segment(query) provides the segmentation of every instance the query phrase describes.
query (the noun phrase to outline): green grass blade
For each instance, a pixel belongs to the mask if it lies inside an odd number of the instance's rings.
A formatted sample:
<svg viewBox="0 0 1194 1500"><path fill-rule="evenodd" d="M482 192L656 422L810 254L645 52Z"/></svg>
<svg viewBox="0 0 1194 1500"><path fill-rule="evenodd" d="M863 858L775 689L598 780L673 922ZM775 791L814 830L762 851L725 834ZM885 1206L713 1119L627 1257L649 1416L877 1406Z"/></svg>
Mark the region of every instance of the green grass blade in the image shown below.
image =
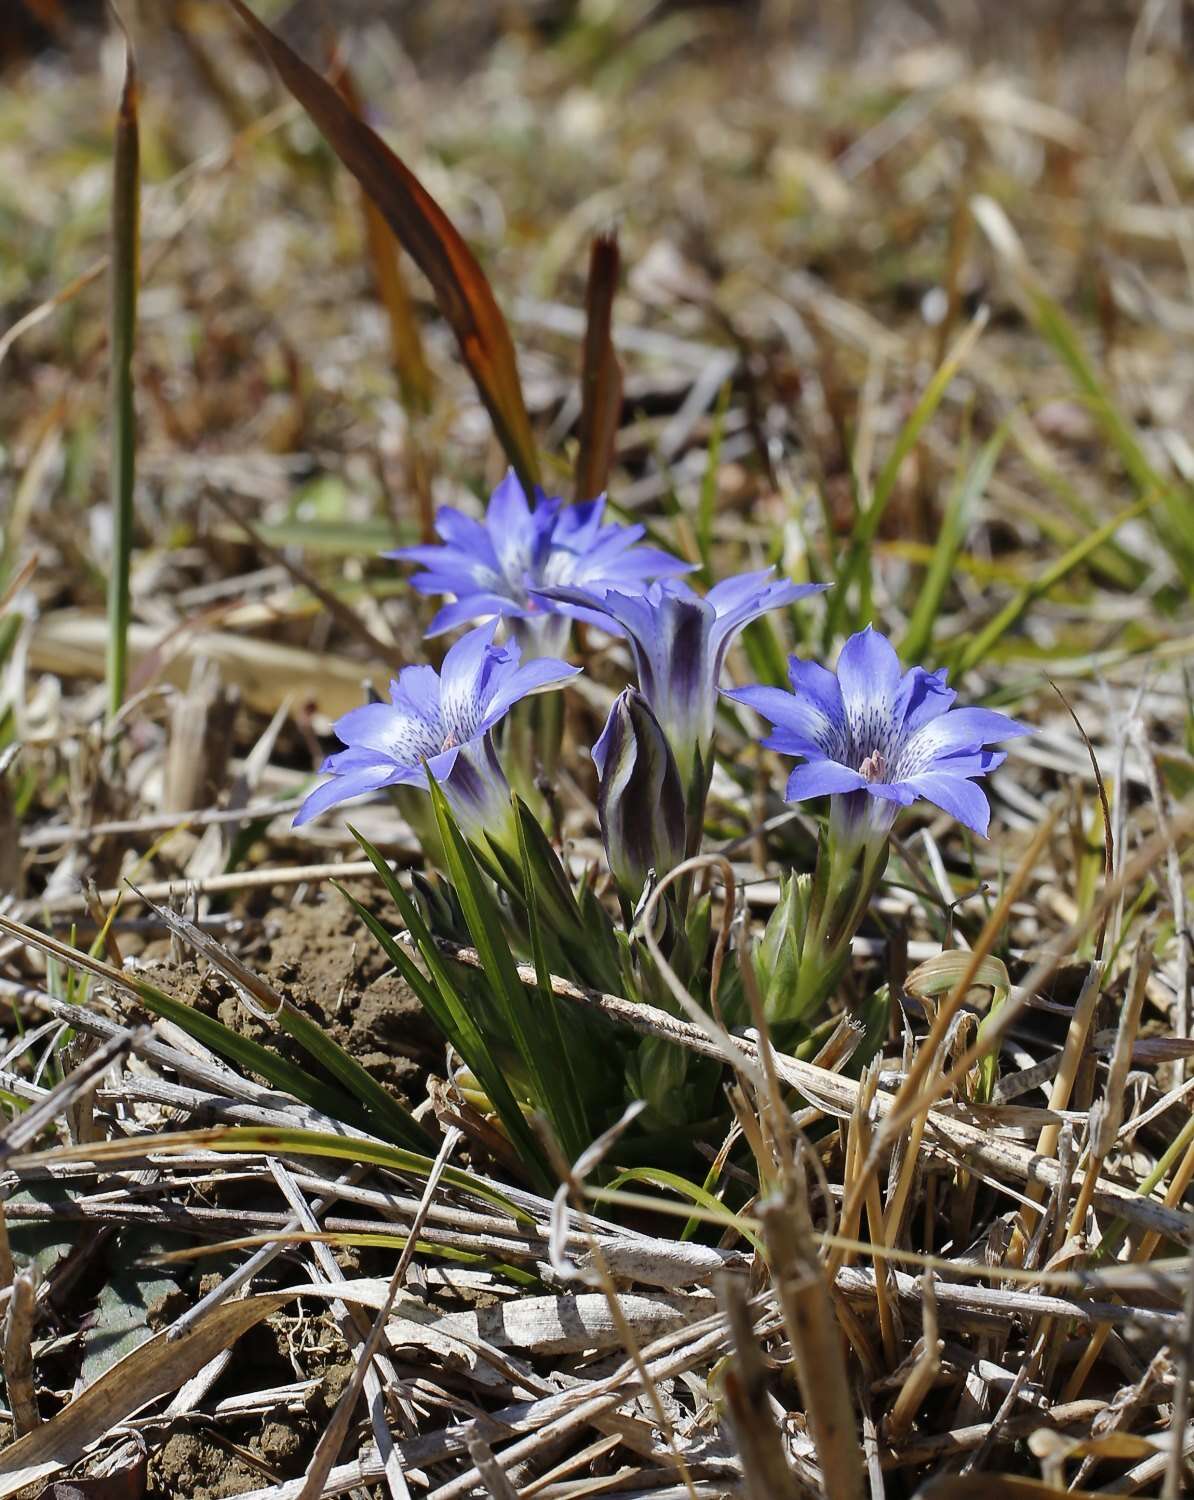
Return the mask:
<svg viewBox="0 0 1194 1500"><path fill-rule="evenodd" d="M1108 442L1114 449L1141 497L1158 496L1161 503L1153 517L1159 537L1169 551L1187 585L1194 584L1194 504L1187 488L1169 483L1151 464L1132 425L1102 383L1075 327L1057 303L1038 287L1033 287L1029 297L1032 316L1038 328L1060 356Z"/></svg>
<svg viewBox="0 0 1194 1500"><path fill-rule="evenodd" d="M942 523L941 531L925 578L900 648L900 656L906 664L920 663L930 648L935 623L959 553L965 541L974 509L985 490L1007 437L1007 425L1003 424L988 440L951 496Z"/></svg>
<svg viewBox="0 0 1194 1500"><path fill-rule="evenodd" d="M48 976L59 963L73 974L86 974L103 980L116 989L135 996L154 1014L170 1020L226 1062L265 1078L274 1087L332 1117L365 1126L366 1120L356 1101L338 1089L319 1080L257 1042L238 1033L138 976L114 967L51 936L0 914L0 931L46 955ZM51 981L46 984L53 994Z"/></svg>
<svg viewBox="0 0 1194 1500"><path fill-rule="evenodd" d="M573 1053L564 1034L562 1011L551 992L551 972L542 935L542 922L537 893L537 884L532 869L523 817L519 816L517 822L528 930L537 979L537 1003L547 1025L555 1055L563 1067L562 1087L559 1091L562 1110L558 1126L561 1144L570 1160L576 1160L598 1133L590 1129L585 1117L584 1102L585 1094L573 1065Z"/></svg>
<svg viewBox="0 0 1194 1500"><path fill-rule="evenodd" d="M111 231L110 380L111 423L110 444L110 498L112 513L112 553L108 584L107 701L109 719L117 714L124 699L128 673L127 643L130 613L130 567L132 546L135 436L132 361L135 339L139 261L140 158L136 68L132 48L126 33L126 65L115 135Z"/></svg>
<svg viewBox="0 0 1194 1500"><path fill-rule="evenodd" d="M180 915L156 905L141 894L148 907L159 915L168 929L204 957L236 987L252 999L271 1017L279 1029L291 1036L309 1056L345 1089L347 1098L362 1107L372 1129L418 1151L434 1151L434 1141L403 1106L396 1100L344 1049L324 1029L300 1011L276 989L242 962L215 938ZM96 940L97 948L104 938L102 932Z"/></svg>
<svg viewBox="0 0 1194 1500"><path fill-rule="evenodd" d="M196 1149L235 1153L257 1150L269 1154L285 1154L355 1161L418 1177L427 1178L435 1164L433 1158L378 1140L294 1127L244 1125L134 1136L55 1149L22 1159L26 1162L80 1160L111 1161L153 1152ZM462 1168L443 1167L440 1182L492 1204L522 1223L531 1217L497 1189Z"/></svg>
<svg viewBox="0 0 1194 1500"><path fill-rule="evenodd" d="M713 414L705 467L701 482L697 508L696 539L702 566L702 577L707 586L716 581L713 553L713 526L716 510L721 449L724 435L725 420L732 393L732 384L728 379L721 387Z"/></svg>
<svg viewBox="0 0 1194 1500"><path fill-rule="evenodd" d="M744 1223L742 1217L735 1213L705 1188L677 1174L663 1169L650 1167L634 1167L622 1171L603 1192L603 1200L615 1202L619 1187L629 1183L646 1183L659 1188L667 1189L690 1201L727 1226L733 1228L749 1241L761 1256L766 1255L758 1235Z"/></svg>
<svg viewBox="0 0 1194 1500"><path fill-rule="evenodd" d="M521 982L499 912L472 851L456 825L442 790L431 780L431 795L450 875L495 1001L512 1042L526 1068L536 1106L546 1114L561 1140L567 1137L566 1068L554 1043L554 1036Z"/></svg>
<svg viewBox="0 0 1194 1500"><path fill-rule="evenodd" d="M825 627L825 642L827 646L840 629L852 586L857 582L866 584L869 578L868 566L871 547L904 461L919 440L924 429L933 416L958 370L971 351L985 324L985 317L981 315L972 322L935 373L901 432L876 481L870 503L857 517L847 555L839 571L837 587L830 592ZM862 613L866 613L866 600L869 596L869 586L863 589Z"/></svg>
<svg viewBox="0 0 1194 1500"><path fill-rule="evenodd" d="M129 983L147 1009L177 1025L189 1035L229 1063L263 1077L271 1084L332 1118L348 1120L365 1128L365 1115L351 1097L315 1078L304 1069L290 1062L251 1038L246 1037L141 979L131 978Z"/></svg>
<svg viewBox="0 0 1194 1500"><path fill-rule="evenodd" d="M434 1141L401 1102L392 1097L364 1067L318 1025L287 1002L277 1013L277 1024L298 1043L309 1056L335 1078L363 1108L372 1129L413 1150L425 1152L434 1150Z"/></svg>
<svg viewBox="0 0 1194 1500"><path fill-rule="evenodd" d="M1008 632L1013 629L1034 601L1054 587L1113 536L1120 527L1149 509L1153 501L1146 499L1137 502L1077 543L1036 579L1027 585L976 635L963 645L957 657L955 670L958 675L973 668L991 652Z"/></svg>
<svg viewBox="0 0 1194 1500"><path fill-rule="evenodd" d="M365 837L350 826L350 830L379 875L426 965L431 979L421 973L411 957L376 917L339 886L341 891L420 1000L442 1032L480 1082L510 1138L529 1167L543 1184L553 1180L540 1144L529 1127L497 1061L466 1000L461 995L433 938L408 893L403 889L384 859Z"/></svg>

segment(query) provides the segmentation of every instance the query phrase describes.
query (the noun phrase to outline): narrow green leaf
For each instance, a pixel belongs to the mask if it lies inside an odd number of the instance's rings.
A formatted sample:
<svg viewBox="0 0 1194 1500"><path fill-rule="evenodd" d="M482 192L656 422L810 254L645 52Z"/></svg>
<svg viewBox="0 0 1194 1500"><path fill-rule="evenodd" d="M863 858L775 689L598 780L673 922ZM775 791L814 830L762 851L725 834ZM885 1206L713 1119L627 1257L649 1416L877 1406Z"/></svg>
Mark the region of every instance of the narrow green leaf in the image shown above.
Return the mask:
<svg viewBox="0 0 1194 1500"><path fill-rule="evenodd" d="M434 1149L434 1141L400 1101L392 1097L368 1071L323 1029L291 1004L285 1003L276 1015L278 1025L298 1042L309 1056L335 1078L363 1108L373 1129L412 1149L425 1152Z"/></svg>
<svg viewBox="0 0 1194 1500"><path fill-rule="evenodd" d="M365 1120L355 1100L320 1080L253 1040L239 1034L137 975L118 969L51 936L0 913L0 930L47 955L49 965L64 964L72 975L86 974L103 980L116 989L136 996L151 1012L173 1022L224 1060L264 1078L273 1086L333 1118L346 1120L364 1127Z"/></svg>
<svg viewBox="0 0 1194 1500"><path fill-rule="evenodd" d="M427 1177L434 1166L433 1158L378 1140L294 1127L243 1125L135 1136L63 1147L13 1160L25 1164L78 1160L113 1161L157 1151L187 1151L196 1149L236 1153L255 1150L275 1154L287 1154L356 1161L423 1178ZM532 1217L497 1189L462 1168L447 1166L441 1170L441 1182L499 1208L521 1223Z"/></svg>
<svg viewBox="0 0 1194 1500"><path fill-rule="evenodd" d="M441 788L429 777L431 795L450 874L495 1002L529 1078L535 1104L547 1115L558 1135L564 1137L563 1073L560 1060L551 1044L551 1032L545 1032L520 980L498 910L470 847L456 825Z"/></svg>
<svg viewBox="0 0 1194 1500"><path fill-rule="evenodd" d="M432 1139L400 1102L392 1098L366 1070L320 1026L306 1016L268 982L244 964L219 941L181 915L160 907L139 893L150 908L159 915L171 932L185 941L237 987L251 997L267 1013L271 1015L278 1028L296 1040L306 1053L345 1087L347 1098L363 1107L364 1114L375 1130L421 1152L435 1150Z"/></svg>
<svg viewBox="0 0 1194 1500"><path fill-rule="evenodd" d="M148 1010L172 1022L224 1060L264 1078L271 1084L334 1119L344 1119L365 1128L366 1120L356 1101L336 1088L321 1082L306 1071L251 1038L246 1037L141 979L130 976L129 985Z"/></svg>
<svg viewBox="0 0 1194 1500"><path fill-rule="evenodd" d="M696 531L696 540L706 582L712 584L716 578L713 556L713 525L716 509L721 450L724 433L725 419L732 393L732 384L728 379L721 387L714 411L704 471L699 492Z"/></svg>
<svg viewBox="0 0 1194 1500"><path fill-rule="evenodd" d="M830 592L825 627L825 640L827 645L839 631L853 583L867 581L870 550L884 512L893 492L904 460L911 453L960 367L972 349L985 323L985 318L975 320L960 338L935 373L897 439L877 478L869 505L858 513L847 555L839 571L837 587Z"/></svg>
<svg viewBox="0 0 1194 1500"><path fill-rule="evenodd" d="M1033 602L1055 586L1109 540L1124 524L1147 511L1155 500L1143 499L1122 511L1104 525L1082 539L1034 580L1023 588L984 628L962 645L956 660L956 674L961 675L981 662L1008 632L1013 629Z"/></svg>
<svg viewBox="0 0 1194 1500"><path fill-rule="evenodd" d="M604 1191L603 1197L608 1201L616 1201L616 1193L621 1186L628 1183L647 1183L653 1186L670 1190L697 1205L728 1227L734 1228L748 1240L761 1256L765 1256L765 1250L756 1232L745 1223L741 1215L736 1214L705 1188L677 1174L662 1169L650 1167L634 1167L622 1171Z"/></svg>
<svg viewBox="0 0 1194 1500"><path fill-rule="evenodd" d="M140 166L137 75L132 47L126 30L125 74L115 132L111 227L110 374L110 454L109 489L112 518L112 553L108 584L107 701L109 719L114 718L123 703L128 675L127 645L130 615L130 586L135 466L135 431L132 362L135 341L139 264Z"/></svg>
<svg viewBox="0 0 1194 1500"><path fill-rule="evenodd" d="M341 891L411 987L448 1040L481 1083L507 1134L529 1167L543 1183L551 1184L551 1175L541 1147L532 1131L467 1003L460 994L430 932L407 892L403 890L385 860L364 836L350 825L350 830L382 880L428 969L430 980L420 972L411 957L376 918L340 886Z"/></svg>
<svg viewBox="0 0 1194 1500"><path fill-rule="evenodd" d="M551 975L541 929L542 922L523 818L517 817L517 823L529 936L537 979L539 1008L547 1022L555 1057L562 1066L562 1089L557 1090L561 1112L558 1127L561 1144L569 1160L576 1160L597 1134L585 1120L584 1102L585 1094L574 1068L572 1050L564 1034L562 1008L555 1002L551 989Z"/></svg>
<svg viewBox="0 0 1194 1500"><path fill-rule="evenodd" d="M1194 583L1194 507L1188 487L1170 483L1152 466L1134 428L1103 384L1076 328L1059 305L1035 282L1028 290L1029 311L1040 332L1057 351L1109 443L1115 450L1141 498L1157 498L1161 502L1152 517L1160 538L1167 547L1187 584Z"/></svg>
<svg viewBox="0 0 1194 1500"><path fill-rule="evenodd" d="M914 664L921 661L931 645L935 622L958 555L964 544L975 505L984 493L1008 434L1006 422L988 440L950 497L932 558L900 647L900 655L905 663Z"/></svg>

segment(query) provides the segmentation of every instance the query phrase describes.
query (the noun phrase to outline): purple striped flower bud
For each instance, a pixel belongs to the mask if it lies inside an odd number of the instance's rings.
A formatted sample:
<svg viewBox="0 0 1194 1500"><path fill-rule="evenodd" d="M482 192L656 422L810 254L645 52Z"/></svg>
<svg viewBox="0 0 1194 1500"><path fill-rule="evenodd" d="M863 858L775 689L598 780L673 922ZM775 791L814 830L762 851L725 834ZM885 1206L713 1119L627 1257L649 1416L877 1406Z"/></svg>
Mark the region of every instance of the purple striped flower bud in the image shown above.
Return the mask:
<svg viewBox="0 0 1194 1500"><path fill-rule="evenodd" d="M660 879L684 859L686 838L685 796L675 758L661 727L644 696L629 687L616 698L603 731L592 752L599 776L598 813L609 865L625 903L635 906L652 871Z"/></svg>

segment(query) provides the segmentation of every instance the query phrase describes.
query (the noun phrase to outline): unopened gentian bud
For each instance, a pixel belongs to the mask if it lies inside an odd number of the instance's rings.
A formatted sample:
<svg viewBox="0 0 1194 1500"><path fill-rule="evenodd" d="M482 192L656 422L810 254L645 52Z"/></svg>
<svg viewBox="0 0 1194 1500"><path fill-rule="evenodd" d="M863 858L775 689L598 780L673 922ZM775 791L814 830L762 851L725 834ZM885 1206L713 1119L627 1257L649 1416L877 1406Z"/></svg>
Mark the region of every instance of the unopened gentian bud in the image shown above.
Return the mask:
<svg viewBox="0 0 1194 1500"><path fill-rule="evenodd" d="M769 919L761 942L755 951L755 967L767 1021L772 1024L793 1022L803 1019L796 1011L800 997L799 975L801 951L809 916L812 881L810 875L789 873L781 877L780 898Z"/></svg>
<svg viewBox="0 0 1194 1500"><path fill-rule="evenodd" d="M599 778L598 813L608 861L623 900L633 907L641 894L651 871L660 879L684 859L686 831L685 796L676 761L663 730L643 695L628 687L615 700L604 729L592 752Z"/></svg>

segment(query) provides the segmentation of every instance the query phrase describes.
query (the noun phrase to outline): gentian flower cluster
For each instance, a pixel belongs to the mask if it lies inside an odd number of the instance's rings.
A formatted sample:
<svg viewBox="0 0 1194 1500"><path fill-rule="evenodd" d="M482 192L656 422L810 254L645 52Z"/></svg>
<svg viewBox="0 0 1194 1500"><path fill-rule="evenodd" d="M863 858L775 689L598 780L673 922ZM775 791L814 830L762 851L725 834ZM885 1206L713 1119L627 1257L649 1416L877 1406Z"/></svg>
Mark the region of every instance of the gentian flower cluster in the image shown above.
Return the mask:
<svg viewBox="0 0 1194 1500"><path fill-rule="evenodd" d="M497 755L491 732L515 703L529 695L559 687L580 671L561 660L540 657L522 664L519 644L495 645L496 620L466 633L447 651L440 673L425 664L406 667L390 685L391 700L355 708L335 722L334 730L347 748L328 757L321 768L334 778L311 793L294 819L296 826L350 798L385 787L404 785L427 787L429 773L441 785L464 835L483 846L486 838L516 849L510 788Z"/></svg>
<svg viewBox="0 0 1194 1500"><path fill-rule="evenodd" d="M410 582L421 593L455 596L435 616L427 632L429 637L490 615L510 620L525 649L546 656L563 648L567 638L569 612L540 591L556 585L637 590L653 578L690 572L690 566L660 549L639 545L646 528L604 522L605 496L571 507L538 491L530 504L517 476L511 470L492 493L484 521L476 521L451 506L439 509L434 526L443 543L402 548L384 555L424 567Z"/></svg>
<svg viewBox="0 0 1194 1500"><path fill-rule="evenodd" d="M525 792L558 745L561 714L523 715L497 733L513 707L529 696L561 686L579 671L560 658L574 617L626 639L637 681L618 695L592 753L598 775L598 813L606 855L628 925L652 879L660 879L700 848L721 676L729 646L749 623L822 588L775 577L771 569L724 579L702 596L680 577L688 565L642 542L645 528L605 522L603 498L571 507L538 491L530 499L512 472L495 489L483 521L443 507L435 520L441 544L405 548L387 555L421 565L411 582L419 592L450 596L430 625L429 636L484 619L449 648L438 673L430 666L408 666L391 685L390 701L355 708L334 725L345 747L323 763L332 778L309 795L295 821L299 824L350 798L386 787L441 785L461 830L483 853L487 844L500 855L490 873L518 867L520 853L510 781ZM792 656L789 691L759 684L726 691L725 697L760 714L773 728L762 744L799 760L786 783L789 803L828 795L829 814L812 875L789 876L755 960L769 1020L779 1028L804 1025L840 981L854 937L886 864L890 834L900 809L922 800L938 806L976 834L985 834L991 812L979 781L1006 758L992 745L1031 732L1006 714L958 705L943 671L902 670L892 643L869 626L844 643L835 671ZM666 901L666 943L687 943L687 887L681 881ZM575 927L577 909L563 871L544 898ZM630 992L650 997L652 981L633 962L623 976ZM685 947L684 967L695 973L701 958ZM663 1074L642 1082L655 1100Z"/></svg>

